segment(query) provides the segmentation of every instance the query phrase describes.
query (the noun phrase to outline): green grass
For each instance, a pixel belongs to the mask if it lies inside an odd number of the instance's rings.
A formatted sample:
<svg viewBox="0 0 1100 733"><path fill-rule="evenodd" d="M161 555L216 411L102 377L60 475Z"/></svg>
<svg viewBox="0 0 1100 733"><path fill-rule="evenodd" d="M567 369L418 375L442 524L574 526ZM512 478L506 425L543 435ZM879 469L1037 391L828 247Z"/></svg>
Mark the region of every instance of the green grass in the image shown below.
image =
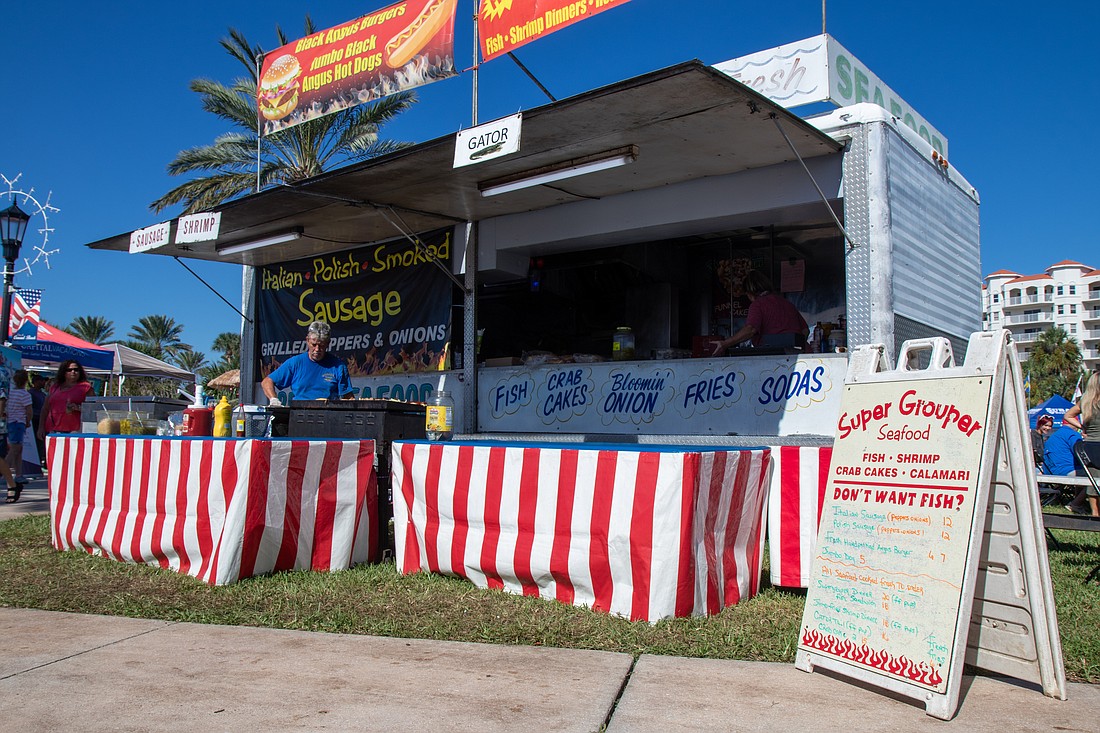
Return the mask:
<svg viewBox="0 0 1100 733"><path fill-rule="evenodd" d="M220 624L257 626L353 634L592 649L630 653L783 662L793 661L804 599L803 594L767 587L758 596L711 617L676 619L649 625L558 603L477 588L462 580L424 574L399 576L393 564L366 565L338 573L293 572L249 579L229 586L211 587L191 577L156 568L125 564L77 552L56 553L49 545L48 517L32 516L0 522L0 605L50 610ZM1100 558L1100 533L1055 531L1062 549L1050 548L1051 564L1067 674L1074 681L1100 682L1100 583L1084 584L1084 578Z"/></svg>

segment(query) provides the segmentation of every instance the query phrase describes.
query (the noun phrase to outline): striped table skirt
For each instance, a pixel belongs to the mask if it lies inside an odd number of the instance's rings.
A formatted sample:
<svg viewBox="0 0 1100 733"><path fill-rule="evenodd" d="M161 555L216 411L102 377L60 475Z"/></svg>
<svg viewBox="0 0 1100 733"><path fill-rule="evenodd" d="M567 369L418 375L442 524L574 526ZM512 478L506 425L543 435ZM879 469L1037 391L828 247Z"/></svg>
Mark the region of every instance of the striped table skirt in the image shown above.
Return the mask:
<svg viewBox="0 0 1100 733"><path fill-rule="evenodd" d="M683 616L713 614L759 592L764 535L762 517L770 470L770 450L735 450L502 443L398 441L392 445L395 551L399 572L431 571L465 578L479 586L538 596L644 621Z"/></svg>
<svg viewBox="0 0 1100 733"><path fill-rule="evenodd" d="M47 437L52 543L57 550L78 549L117 560L169 568L220 585L255 575L294 569L341 570L379 555L377 478L374 468L374 441L281 440L53 435Z"/></svg>
<svg viewBox="0 0 1100 733"><path fill-rule="evenodd" d="M817 540L822 505L827 485L832 447L806 447L785 446L772 448L773 466L768 504L768 525L770 580L774 586L807 588L810 567Z"/></svg>

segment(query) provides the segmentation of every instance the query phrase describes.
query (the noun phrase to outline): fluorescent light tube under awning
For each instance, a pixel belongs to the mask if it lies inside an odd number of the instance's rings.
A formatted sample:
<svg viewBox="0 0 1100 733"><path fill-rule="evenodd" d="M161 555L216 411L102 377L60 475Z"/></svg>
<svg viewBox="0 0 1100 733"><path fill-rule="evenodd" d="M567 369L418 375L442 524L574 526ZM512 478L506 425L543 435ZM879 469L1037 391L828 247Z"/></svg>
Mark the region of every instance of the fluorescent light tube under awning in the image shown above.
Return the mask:
<svg viewBox="0 0 1100 733"><path fill-rule="evenodd" d="M637 158L638 148L632 145L597 154L574 159L513 175L483 182L479 186L482 197L487 197L538 186L595 172L618 167L632 163Z"/></svg>
<svg viewBox="0 0 1100 733"><path fill-rule="evenodd" d="M269 236L254 240L228 245L218 249L219 255L227 255L236 254L264 247L288 242L296 240L303 236L302 229Z"/></svg>

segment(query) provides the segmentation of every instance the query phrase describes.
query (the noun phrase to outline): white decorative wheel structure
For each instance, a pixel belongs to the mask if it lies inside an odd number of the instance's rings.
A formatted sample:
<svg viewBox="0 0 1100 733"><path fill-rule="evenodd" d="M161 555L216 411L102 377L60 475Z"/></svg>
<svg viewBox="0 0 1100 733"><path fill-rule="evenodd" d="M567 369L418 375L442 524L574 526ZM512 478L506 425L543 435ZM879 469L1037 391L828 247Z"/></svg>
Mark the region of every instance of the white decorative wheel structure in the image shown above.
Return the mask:
<svg viewBox="0 0 1100 733"><path fill-rule="evenodd" d="M50 270L50 255L58 253L58 249L48 248L49 236L53 230L49 224L49 215L60 211L49 202L53 192L46 195L45 201L41 201L35 196L33 188L25 190L18 187L22 172L11 179L0 173L0 180L7 186L6 199L0 197L0 208L5 208L13 201L31 216L23 243L20 262L16 263L13 274L30 273L34 265L43 264ZM40 236L40 241L34 242L30 234L34 230Z"/></svg>

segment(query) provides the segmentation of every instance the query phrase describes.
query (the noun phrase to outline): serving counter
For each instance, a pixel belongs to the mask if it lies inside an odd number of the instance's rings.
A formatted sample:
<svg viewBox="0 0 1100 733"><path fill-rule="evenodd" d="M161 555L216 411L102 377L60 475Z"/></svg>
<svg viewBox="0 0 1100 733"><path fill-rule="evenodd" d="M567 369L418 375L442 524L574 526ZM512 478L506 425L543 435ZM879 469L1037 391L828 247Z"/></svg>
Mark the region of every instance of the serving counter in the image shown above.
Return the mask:
<svg viewBox="0 0 1100 733"><path fill-rule="evenodd" d="M479 586L543 597L645 621L714 613L758 593L764 537L762 515L770 471L770 450L459 441L446 442L396 441L392 448L395 554L400 573L424 570L462 577Z"/></svg>
<svg viewBox="0 0 1100 733"><path fill-rule="evenodd" d="M378 558L379 545L377 477L374 468L374 442L369 440L246 439L71 435L47 436L52 544L57 550L78 549L118 560L168 568L219 585L256 575L291 569L333 571Z"/></svg>

